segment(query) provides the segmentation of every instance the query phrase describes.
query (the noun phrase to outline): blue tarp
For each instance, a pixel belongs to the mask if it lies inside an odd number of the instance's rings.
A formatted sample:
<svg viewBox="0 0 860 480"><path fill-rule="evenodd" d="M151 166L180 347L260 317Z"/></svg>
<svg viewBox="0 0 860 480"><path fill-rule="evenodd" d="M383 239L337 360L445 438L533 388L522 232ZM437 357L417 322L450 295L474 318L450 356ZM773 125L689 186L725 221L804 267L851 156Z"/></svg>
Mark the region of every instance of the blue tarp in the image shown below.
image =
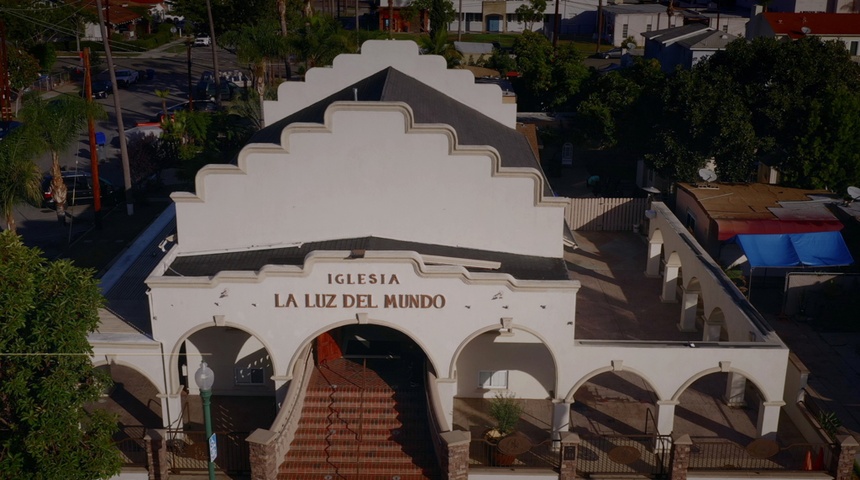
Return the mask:
<svg viewBox="0 0 860 480"><path fill-rule="evenodd" d="M737 235L737 239L744 251L749 262L752 267L829 266L838 266L849 265L853 263L853 259L839 231L790 234L747 234Z"/></svg>

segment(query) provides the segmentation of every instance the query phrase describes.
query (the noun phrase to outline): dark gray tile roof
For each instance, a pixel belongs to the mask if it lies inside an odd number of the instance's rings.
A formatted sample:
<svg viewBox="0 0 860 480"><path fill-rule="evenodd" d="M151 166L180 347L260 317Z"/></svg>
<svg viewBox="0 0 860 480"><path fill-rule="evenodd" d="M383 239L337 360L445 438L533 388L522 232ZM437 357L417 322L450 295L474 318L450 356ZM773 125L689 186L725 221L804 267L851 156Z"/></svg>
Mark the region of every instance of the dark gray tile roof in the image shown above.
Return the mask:
<svg viewBox="0 0 860 480"><path fill-rule="evenodd" d="M177 257L164 275L171 276L212 276L223 271L259 271L264 265L303 265L306 255L313 251L350 251L354 250L411 251L426 255L443 256L500 262L502 267L494 270L466 267L469 272L486 272L507 273L518 279L529 280L565 280L569 278L566 264L562 258L553 258L529 256L445 246L425 244L373 237L361 237L306 243L299 246L261 250L185 256Z"/></svg>
<svg viewBox="0 0 860 480"><path fill-rule="evenodd" d="M323 123L325 111L330 104L337 101L354 101L356 93L358 101L403 102L412 108L417 124L448 124L456 130L459 144L474 146L488 145L493 147L501 154L501 165L505 167L533 167L543 174L539 161L535 156L526 139L522 134L469 107L433 88L393 68L388 67L262 129L253 136L249 143L266 143L280 145L282 129L295 122ZM543 194L549 197L553 195L544 175Z"/></svg>

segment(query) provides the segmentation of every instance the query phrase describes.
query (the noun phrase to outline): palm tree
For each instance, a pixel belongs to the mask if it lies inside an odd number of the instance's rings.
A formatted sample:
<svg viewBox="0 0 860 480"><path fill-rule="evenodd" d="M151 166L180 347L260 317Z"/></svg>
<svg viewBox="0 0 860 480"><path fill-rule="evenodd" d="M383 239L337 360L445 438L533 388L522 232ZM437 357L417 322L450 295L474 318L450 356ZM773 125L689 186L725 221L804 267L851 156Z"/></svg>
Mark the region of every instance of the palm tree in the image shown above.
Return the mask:
<svg viewBox="0 0 860 480"><path fill-rule="evenodd" d="M70 95L63 95L54 100L48 101L37 95L27 97L25 106L20 112L22 120L30 126L38 149L42 152L50 151L52 160L51 174L52 178L51 189L59 221L64 222L67 190L63 181L59 155L73 143L86 125L88 118L105 118L105 113L99 104Z"/></svg>
<svg viewBox="0 0 860 480"><path fill-rule="evenodd" d="M155 95L161 99L162 105L162 112L166 117L167 113L166 101L170 94L170 89L161 90L157 89L155 91Z"/></svg>
<svg viewBox="0 0 860 480"><path fill-rule="evenodd" d="M290 44L293 50L305 63L306 69L321 66L330 65L338 54L350 51L350 35L346 32L337 20L331 17L323 15L315 15L305 19L305 24L294 30L291 35Z"/></svg>
<svg viewBox="0 0 860 480"><path fill-rule="evenodd" d="M0 209L5 220L7 229L16 233L16 224L14 218L14 207L18 204L28 202L36 203L41 199L41 173L39 167L33 160L37 152L32 137L28 135L29 125L25 125L8 135L3 141L0 150Z"/></svg>
<svg viewBox="0 0 860 480"><path fill-rule="evenodd" d="M432 36L420 36L419 45L423 54L443 56L446 60L448 69L458 65L462 56L456 49L452 43L448 41L447 32L440 30Z"/></svg>
<svg viewBox="0 0 860 480"><path fill-rule="evenodd" d="M240 30L226 32L220 39L221 46L235 48L238 62L249 64L252 74L252 78L261 103L261 111L266 89L266 81L267 65L271 60L284 58L288 51L287 39L281 35L278 27L270 22L263 22L253 25L244 25Z"/></svg>

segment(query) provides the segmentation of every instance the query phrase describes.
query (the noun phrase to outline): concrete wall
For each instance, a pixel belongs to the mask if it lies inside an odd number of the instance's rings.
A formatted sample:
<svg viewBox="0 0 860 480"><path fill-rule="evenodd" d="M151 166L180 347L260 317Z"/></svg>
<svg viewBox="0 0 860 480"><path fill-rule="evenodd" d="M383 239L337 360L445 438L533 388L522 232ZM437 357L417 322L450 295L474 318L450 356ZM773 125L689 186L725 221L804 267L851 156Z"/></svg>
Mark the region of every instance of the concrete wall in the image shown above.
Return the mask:
<svg viewBox="0 0 860 480"><path fill-rule="evenodd" d="M555 387L555 369L554 360L545 346L535 337L525 332L518 332L512 337L501 336L497 333L486 333L472 340L457 361L457 395L461 397L493 398L498 391L515 391L518 398L544 399L554 397L551 393ZM479 386L479 371L505 370L509 372L507 389L486 389Z"/></svg>

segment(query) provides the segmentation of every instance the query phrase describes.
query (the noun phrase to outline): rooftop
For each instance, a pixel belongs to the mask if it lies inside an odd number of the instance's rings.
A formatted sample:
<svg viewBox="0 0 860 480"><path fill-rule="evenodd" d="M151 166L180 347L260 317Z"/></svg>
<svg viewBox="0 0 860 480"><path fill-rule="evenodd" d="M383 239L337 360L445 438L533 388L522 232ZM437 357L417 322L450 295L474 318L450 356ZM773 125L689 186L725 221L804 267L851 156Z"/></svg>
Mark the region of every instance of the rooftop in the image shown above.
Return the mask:
<svg viewBox="0 0 860 480"><path fill-rule="evenodd" d="M782 218L774 210L785 206L782 202L808 202L810 207L819 204L811 200L826 198L833 194L823 190L813 190L799 189L759 183L739 184L710 183L705 184L678 183L678 188L693 196L714 219L742 219L746 220L757 219L771 219ZM815 214L808 218L833 219L833 215Z"/></svg>
<svg viewBox="0 0 860 480"><path fill-rule="evenodd" d="M809 34L814 35L836 36L845 35L851 36L856 35L860 36L860 14L834 13L799 13L767 12L762 14L776 35L786 35L793 39L801 38Z"/></svg>

